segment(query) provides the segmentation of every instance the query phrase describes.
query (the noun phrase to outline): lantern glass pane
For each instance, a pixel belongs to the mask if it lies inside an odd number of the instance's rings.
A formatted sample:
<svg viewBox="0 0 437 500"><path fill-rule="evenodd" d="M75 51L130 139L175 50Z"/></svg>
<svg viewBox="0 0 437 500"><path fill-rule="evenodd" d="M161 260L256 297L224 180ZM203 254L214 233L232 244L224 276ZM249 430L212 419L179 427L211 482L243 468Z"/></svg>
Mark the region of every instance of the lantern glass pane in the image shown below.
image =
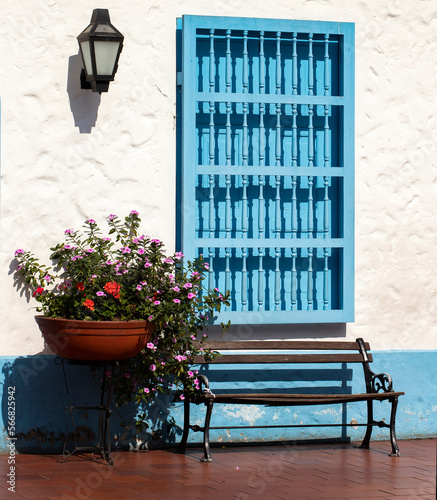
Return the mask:
<svg viewBox="0 0 437 500"><path fill-rule="evenodd" d="M115 34L116 32L110 25L104 24L99 24L96 29L95 32L96 33L110 33Z"/></svg>
<svg viewBox="0 0 437 500"><path fill-rule="evenodd" d="M120 44L119 42L101 41L95 41L94 44L96 64L97 75L112 75L114 70L115 65Z"/></svg>
<svg viewBox="0 0 437 500"><path fill-rule="evenodd" d="M88 76L91 76L93 72L92 71L91 55L90 50L90 42L88 41L82 41L84 42L80 42L80 45L84 63L85 67L85 71Z"/></svg>

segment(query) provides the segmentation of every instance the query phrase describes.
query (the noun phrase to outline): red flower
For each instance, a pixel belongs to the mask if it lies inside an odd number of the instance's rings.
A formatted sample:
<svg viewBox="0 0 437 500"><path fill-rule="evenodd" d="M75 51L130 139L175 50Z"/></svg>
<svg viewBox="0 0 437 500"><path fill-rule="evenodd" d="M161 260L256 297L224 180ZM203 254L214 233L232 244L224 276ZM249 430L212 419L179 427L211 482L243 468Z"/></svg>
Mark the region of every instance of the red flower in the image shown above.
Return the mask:
<svg viewBox="0 0 437 500"><path fill-rule="evenodd" d="M44 288L40 287L39 287L34 291L33 296L34 298L37 294L41 295L44 290Z"/></svg>
<svg viewBox="0 0 437 500"><path fill-rule="evenodd" d="M85 287L84 286L83 282L80 282L76 284L76 288L80 290L84 290Z"/></svg>
<svg viewBox="0 0 437 500"><path fill-rule="evenodd" d="M120 294L119 293L121 286L117 282L113 281L114 282L109 282L104 286L104 290L108 293L112 295L113 295L114 298L120 298Z"/></svg>
<svg viewBox="0 0 437 500"><path fill-rule="evenodd" d="M94 310L94 302L92 300L88 299L84 301L83 305L89 309L92 310Z"/></svg>

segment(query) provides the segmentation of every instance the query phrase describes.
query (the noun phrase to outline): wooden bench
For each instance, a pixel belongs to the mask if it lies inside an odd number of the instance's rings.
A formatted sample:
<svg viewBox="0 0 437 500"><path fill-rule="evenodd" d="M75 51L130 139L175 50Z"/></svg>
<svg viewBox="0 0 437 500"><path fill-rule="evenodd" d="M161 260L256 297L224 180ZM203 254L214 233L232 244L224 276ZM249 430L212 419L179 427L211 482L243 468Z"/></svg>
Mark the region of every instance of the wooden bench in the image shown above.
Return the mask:
<svg viewBox="0 0 437 500"><path fill-rule="evenodd" d="M398 398L405 392L394 392L390 375L383 373L374 374L368 364L373 361L369 345L360 338L355 341L216 341L207 342L205 346L223 355L207 362L202 355L191 360L193 364L209 365L224 364L253 364L258 374L262 374L263 366L269 363L282 363L286 370L290 370L290 364L304 363L306 368L313 364L341 364L344 368L350 363L363 363L366 392L354 394L338 393L330 388L324 388L316 394L302 393L302 388L298 390L280 388L281 392L268 390L254 392L250 390L242 393L240 389L229 387L224 390L214 390L205 374L210 368L200 370L198 377L201 383L201 395L194 397L186 397L184 401L184 427L180 447L181 453L185 451L189 430L203 432L204 455L201 461L211 462L209 433L210 429L226 429L242 427L210 427L213 406L219 404L233 404L279 406L300 406L337 404L366 401L367 405L367 424L323 424L331 426L350 426L362 425L367 427L365 436L360 447L368 449L373 426L389 428L392 451L391 456L400 456L395 431L395 421ZM388 400L391 404L391 412L389 424L384 421L374 421L373 404L375 400L379 401ZM190 403L207 405L204 427L190 424ZM286 425L265 426L266 427L304 427L317 426L322 424L300 425ZM310 351L324 351L316 353Z"/></svg>

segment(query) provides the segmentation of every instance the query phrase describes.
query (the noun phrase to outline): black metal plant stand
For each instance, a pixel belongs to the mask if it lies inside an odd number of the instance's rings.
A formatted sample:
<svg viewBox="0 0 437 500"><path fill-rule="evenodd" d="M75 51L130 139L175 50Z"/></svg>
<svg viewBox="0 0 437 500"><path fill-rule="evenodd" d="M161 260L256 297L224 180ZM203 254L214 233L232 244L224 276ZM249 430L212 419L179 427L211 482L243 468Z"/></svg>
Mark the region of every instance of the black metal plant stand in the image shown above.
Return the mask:
<svg viewBox="0 0 437 500"><path fill-rule="evenodd" d="M99 452L102 459L105 460L108 466L112 466L110 432L110 421L111 411L110 406L112 374L113 366L118 363L115 361L110 361L100 362L65 359L61 357L55 357L55 364L62 366L67 396L68 404L66 408L67 418L67 426L62 454L58 458L58 462L65 462L71 455L76 454ZM76 365L89 365L98 366L103 368L103 374L101 386L100 404L93 406L80 406L72 405L69 392L69 386L65 367L65 363ZM78 446L73 412L76 410L90 410L99 412L99 424L96 445L92 447L86 446ZM70 427L70 420L73 431L74 448L71 452L67 450L68 435ZM110 375L108 378L107 371L110 367Z"/></svg>

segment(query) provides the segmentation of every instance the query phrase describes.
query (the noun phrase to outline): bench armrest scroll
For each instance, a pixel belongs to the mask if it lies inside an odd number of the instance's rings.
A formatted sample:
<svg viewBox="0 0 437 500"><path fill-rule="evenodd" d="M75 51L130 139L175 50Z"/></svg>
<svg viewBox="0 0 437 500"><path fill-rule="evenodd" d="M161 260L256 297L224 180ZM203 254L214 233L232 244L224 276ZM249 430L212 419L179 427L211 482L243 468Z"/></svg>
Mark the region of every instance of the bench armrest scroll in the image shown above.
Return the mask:
<svg viewBox="0 0 437 500"><path fill-rule="evenodd" d="M198 374L197 377L199 379L200 383L200 388L203 396L208 398L209 397L215 397L211 390L210 390L208 378L204 375Z"/></svg>
<svg viewBox="0 0 437 500"><path fill-rule="evenodd" d="M377 393L381 391L386 392L393 392L393 384L392 379L390 375L386 373L382 373L376 374L370 369L369 364L369 358L364 343L363 339L359 338L356 340L358 344L360 352L363 357L363 365L366 385L366 389L368 393Z"/></svg>
<svg viewBox="0 0 437 500"><path fill-rule="evenodd" d="M393 392L393 386L392 379L390 375L386 373L375 374L369 370L372 377L370 381L373 391L371 391L377 393L381 391L385 392Z"/></svg>

